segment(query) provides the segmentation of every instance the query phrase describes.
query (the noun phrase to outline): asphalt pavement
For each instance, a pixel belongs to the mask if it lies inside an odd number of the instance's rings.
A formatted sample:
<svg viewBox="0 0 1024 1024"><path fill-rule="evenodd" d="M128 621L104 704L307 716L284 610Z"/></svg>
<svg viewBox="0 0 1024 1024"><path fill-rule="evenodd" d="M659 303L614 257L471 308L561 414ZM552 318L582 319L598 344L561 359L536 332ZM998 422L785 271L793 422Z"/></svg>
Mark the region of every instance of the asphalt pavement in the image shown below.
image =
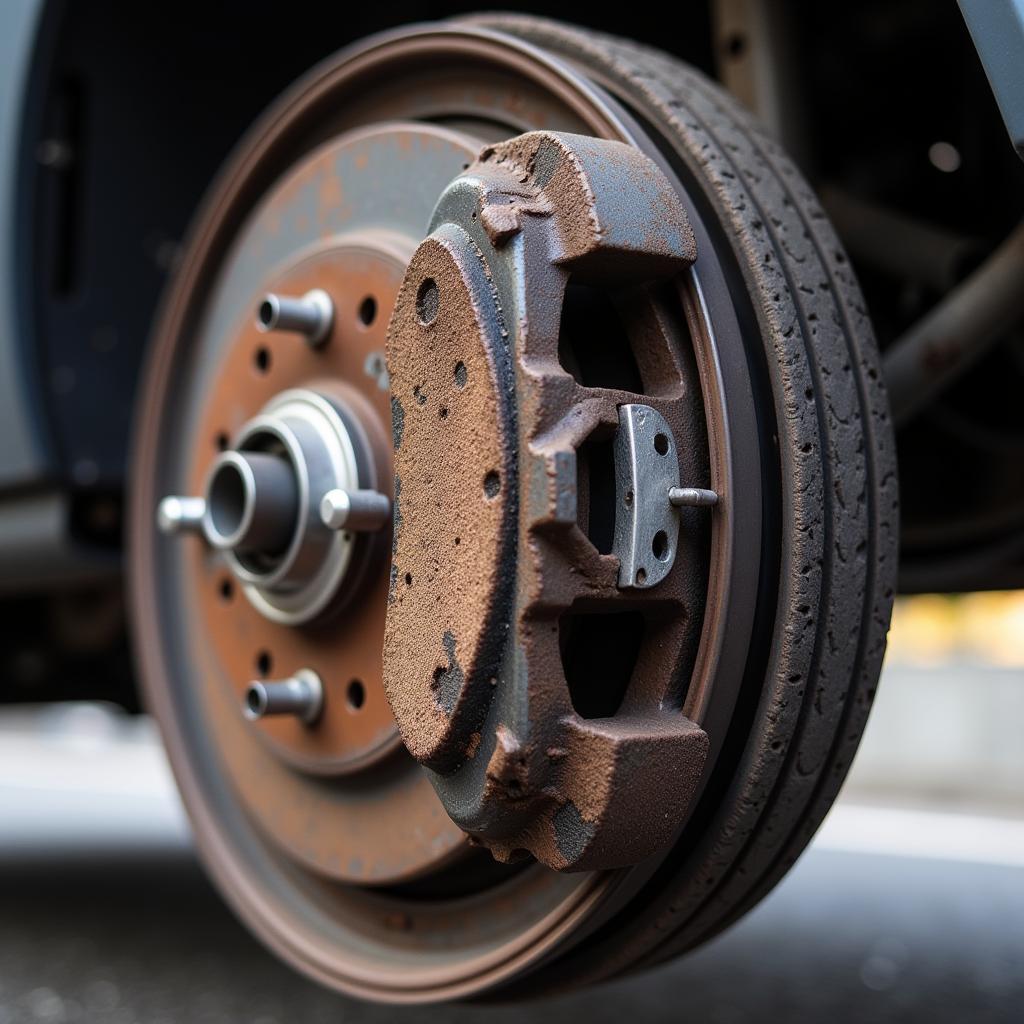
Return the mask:
<svg viewBox="0 0 1024 1024"><path fill-rule="evenodd" d="M125 723L93 708L28 719L14 715L0 720L0 1024L76 1021L154 1024L357 1022L576 1022L667 1021L696 1024L889 1022L1024 1022L1024 817L988 809L983 813L841 801L807 854L770 897L728 933L689 957L643 976L527 1006L426 1008L409 1010L369 1006L325 991L276 961L236 921L202 875L155 736L145 720Z"/></svg>

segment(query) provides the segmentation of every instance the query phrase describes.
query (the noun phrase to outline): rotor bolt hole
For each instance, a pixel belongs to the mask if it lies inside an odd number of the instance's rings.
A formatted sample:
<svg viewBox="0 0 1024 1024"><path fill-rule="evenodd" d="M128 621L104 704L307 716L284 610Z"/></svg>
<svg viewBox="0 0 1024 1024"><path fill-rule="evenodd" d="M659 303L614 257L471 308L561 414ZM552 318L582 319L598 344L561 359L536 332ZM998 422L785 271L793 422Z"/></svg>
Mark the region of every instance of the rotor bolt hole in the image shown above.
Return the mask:
<svg viewBox="0 0 1024 1024"><path fill-rule="evenodd" d="M652 542L652 552L657 559L664 562L668 558L670 551L667 533L664 531L658 531L655 535Z"/></svg>
<svg viewBox="0 0 1024 1024"><path fill-rule="evenodd" d="M377 303L374 297L368 296L364 298L359 307L358 314L359 319L364 326L369 327L375 321L377 313Z"/></svg>
<svg viewBox="0 0 1024 1024"><path fill-rule="evenodd" d="M362 708L365 703L366 696L364 684L359 679L354 679L348 685L346 693L347 701L351 709L358 710Z"/></svg>
<svg viewBox="0 0 1024 1024"><path fill-rule="evenodd" d="M254 355L254 363L257 371L264 374L268 372L271 364L271 358L270 351L265 346L261 346L256 351Z"/></svg>
<svg viewBox="0 0 1024 1024"><path fill-rule="evenodd" d="M501 484L499 473L492 470L484 477L483 487L485 495L488 500L494 499L498 495Z"/></svg>
<svg viewBox="0 0 1024 1024"><path fill-rule="evenodd" d="M632 506L634 499L634 492L631 490L627 490L624 496L624 504L628 507Z"/></svg>
<svg viewBox="0 0 1024 1024"><path fill-rule="evenodd" d="M669 443L667 435L663 433L656 433L654 440L654 447L657 453L663 456L667 454L669 449Z"/></svg>
<svg viewBox="0 0 1024 1024"><path fill-rule="evenodd" d="M257 671L260 676L265 677L269 674L273 666L273 660L270 652L263 650L258 653L255 664Z"/></svg>
<svg viewBox="0 0 1024 1024"><path fill-rule="evenodd" d="M417 315L421 323L425 326L432 324L437 316L439 308L439 291L436 283L432 278L427 278L421 284L418 291L416 301Z"/></svg>
<svg viewBox="0 0 1024 1024"><path fill-rule="evenodd" d="M408 586L412 586L413 579L412 574L407 572L404 577L405 584Z"/></svg>
<svg viewBox="0 0 1024 1024"><path fill-rule="evenodd" d="M228 449L229 443L229 438L226 432L221 431L214 436L214 445L217 450L222 452Z"/></svg>
<svg viewBox="0 0 1024 1024"><path fill-rule="evenodd" d="M468 381L468 372L464 362L458 361L454 368L454 378L457 388L460 390L464 389Z"/></svg>
<svg viewBox="0 0 1024 1024"><path fill-rule="evenodd" d="M234 596L234 586L233 581L229 578L223 578L220 583L218 589L221 599L226 603L231 602Z"/></svg>

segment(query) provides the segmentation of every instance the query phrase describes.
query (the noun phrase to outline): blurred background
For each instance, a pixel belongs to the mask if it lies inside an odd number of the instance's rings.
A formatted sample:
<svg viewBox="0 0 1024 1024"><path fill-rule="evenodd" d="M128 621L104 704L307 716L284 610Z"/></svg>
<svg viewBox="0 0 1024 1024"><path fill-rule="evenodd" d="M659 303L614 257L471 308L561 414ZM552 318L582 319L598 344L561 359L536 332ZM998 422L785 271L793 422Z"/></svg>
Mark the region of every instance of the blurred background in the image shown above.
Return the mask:
<svg viewBox="0 0 1024 1024"><path fill-rule="evenodd" d="M159 296L181 258L183 232L216 168L267 101L343 42L391 25L476 8L479 3L343 5L296 0L282 19L279 5L250 0L241 19L235 5L182 0L171 5L0 0L0 153L20 176L0 209L9 253L0 262L0 421L25 401L23 448L8 419L1 431L0 684L14 704L0 706L0 1021L293 1024L324 1021L561 1021L784 1022L1024 1022L1024 591L901 598L874 712L842 797L793 871L755 911L694 955L628 981L528 1006L393 1010L345 1000L301 978L256 944L205 880L154 724L136 713L119 565L126 460L137 374ZM779 135L816 188L857 269L883 349L890 350L1024 226L1024 175L958 4L921 0L719 2L680 7L687 30L670 29L662 5L589 5L563 15L665 47L716 76ZM968 332L979 360L899 432L903 591L1024 586L1023 339L1021 306L1009 331ZM81 576L89 587L45 589L47 581ZM86 690L112 703L56 702ZM1013 42L993 31L1000 51Z"/></svg>
<svg viewBox="0 0 1024 1024"><path fill-rule="evenodd" d="M169 1022L470 1021L561 1021L571 1014L594 1022L623 1020L726 1022L825 1021L1024 1022L1024 592L908 597L897 604L886 666L867 733L841 798L798 866L763 904L726 934L686 959L618 984L529 1006L400 1010L363 1005L323 991L277 962L244 931L203 877L153 723L101 704L25 705L0 712L0 1024L28 1021Z"/></svg>

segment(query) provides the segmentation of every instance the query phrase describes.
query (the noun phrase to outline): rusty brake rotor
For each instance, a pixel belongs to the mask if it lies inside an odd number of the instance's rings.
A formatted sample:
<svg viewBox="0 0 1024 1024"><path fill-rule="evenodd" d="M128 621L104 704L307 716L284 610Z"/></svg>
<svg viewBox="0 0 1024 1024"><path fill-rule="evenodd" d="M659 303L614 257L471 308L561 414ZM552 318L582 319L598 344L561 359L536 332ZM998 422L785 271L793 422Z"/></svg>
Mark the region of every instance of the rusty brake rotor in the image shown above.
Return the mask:
<svg viewBox="0 0 1024 1024"><path fill-rule="evenodd" d="M848 331L854 295L831 256L792 253L777 237L788 217L819 232L806 196L768 197L773 176L728 161L751 137L715 88L665 57L541 20L484 20L403 29L361 43L311 72L255 125L202 208L157 330L138 414L132 502L132 596L141 671L206 862L230 902L268 944L315 979L367 998L413 1003L604 977L711 934L766 887L820 818L860 731L888 614L883 539L885 428L869 333ZM868 496L868 514L847 505L833 483ZM856 657L831 641L840 626L856 639ZM841 576L828 545L853 553ZM778 225L757 204L776 203Z"/></svg>

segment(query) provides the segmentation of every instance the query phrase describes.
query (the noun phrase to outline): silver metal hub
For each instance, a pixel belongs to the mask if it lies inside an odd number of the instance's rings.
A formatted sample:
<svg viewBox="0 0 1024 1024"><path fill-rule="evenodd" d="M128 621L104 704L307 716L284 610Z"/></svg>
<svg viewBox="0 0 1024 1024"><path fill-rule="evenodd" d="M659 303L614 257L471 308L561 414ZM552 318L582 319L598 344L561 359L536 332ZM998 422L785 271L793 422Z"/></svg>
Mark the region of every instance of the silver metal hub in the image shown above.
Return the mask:
<svg viewBox="0 0 1024 1024"><path fill-rule="evenodd" d="M261 538L265 542L257 548L246 544L246 537L235 534L236 542L225 551L228 563L243 585L247 597L263 614L275 621L294 625L317 616L338 592L352 560L356 537L348 531L331 531L323 522L319 509L324 495L334 489L359 490L361 461L364 478L369 470L366 453L359 451L341 407L315 391L299 389L282 392L242 429L233 450L214 462L206 488L207 518L204 524L209 542L221 547L212 528L218 496L217 486L228 458L234 465L277 464L278 472L255 479L251 494L254 528L265 522ZM275 551L273 542L278 540L290 506L294 508L287 543ZM285 474L291 476L294 500L288 492Z"/></svg>
<svg viewBox="0 0 1024 1024"><path fill-rule="evenodd" d="M157 510L158 525L166 533L199 533L211 546L220 550L251 603L269 619L287 625L298 625L319 616L341 593L342 583L352 572L361 533L380 530L390 518L390 499L375 490L378 481L366 438L357 420L340 401L314 390L302 388L280 392L240 430L231 449L220 454L209 469L202 497L167 496Z"/></svg>

